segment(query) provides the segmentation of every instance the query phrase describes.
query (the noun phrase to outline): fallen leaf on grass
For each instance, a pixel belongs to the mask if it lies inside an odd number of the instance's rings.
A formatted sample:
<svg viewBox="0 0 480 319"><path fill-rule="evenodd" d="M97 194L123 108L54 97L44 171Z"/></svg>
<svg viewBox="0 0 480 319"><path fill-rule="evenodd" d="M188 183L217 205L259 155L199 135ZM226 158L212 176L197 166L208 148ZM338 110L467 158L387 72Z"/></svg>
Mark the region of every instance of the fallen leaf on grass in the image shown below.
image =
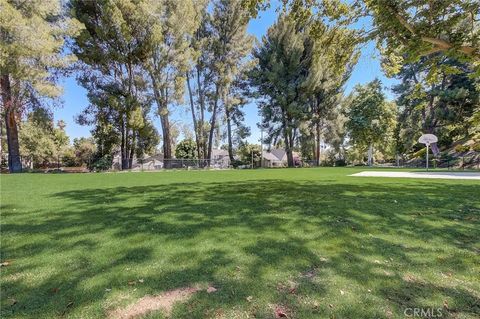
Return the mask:
<svg viewBox="0 0 480 319"><path fill-rule="evenodd" d="M136 284L136 281L134 280L130 281L128 281L128 285L132 286Z"/></svg>
<svg viewBox="0 0 480 319"><path fill-rule="evenodd" d="M276 318L288 318L287 314L285 310L286 309L280 308L282 307L277 307L275 310L275 314Z"/></svg>
<svg viewBox="0 0 480 319"><path fill-rule="evenodd" d="M9 299L10 303L10 306L15 306L13 305L17 304L18 301L16 299L12 298Z"/></svg>
<svg viewBox="0 0 480 319"><path fill-rule="evenodd" d="M217 289L215 287L211 286L209 286L206 291L208 292L206 293L212 293L217 291Z"/></svg>
<svg viewBox="0 0 480 319"><path fill-rule="evenodd" d="M390 319L391 317L392 319L393 313L390 309L389 309L387 309L386 312L386 317Z"/></svg>
<svg viewBox="0 0 480 319"><path fill-rule="evenodd" d="M246 300L249 302L252 302L253 298L252 296L248 296L247 298L246 296Z"/></svg>

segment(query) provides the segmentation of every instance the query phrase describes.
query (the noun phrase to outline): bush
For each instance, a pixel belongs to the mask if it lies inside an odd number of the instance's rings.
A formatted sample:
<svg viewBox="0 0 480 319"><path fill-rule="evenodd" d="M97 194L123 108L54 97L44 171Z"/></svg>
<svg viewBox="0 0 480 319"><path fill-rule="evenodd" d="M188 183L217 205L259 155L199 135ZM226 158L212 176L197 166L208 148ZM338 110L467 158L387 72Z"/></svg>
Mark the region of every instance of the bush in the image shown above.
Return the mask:
<svg viewBox="0 0 480 319"><path fill-rule="evenodd" d="M175 151L175 157L179 159L196 159L197 157L197 150L196 143L191 139L184 139L176 146Z"/></svg>
<svg viewBox="0 0 480 319"><path fill-rule="evenodd" d="M412 154L412 157L415 158L424 158L426 154L426 148L422 148L422 149Z"/></svg>
<svg viewBox="0 0 480 319"><path fill-rule="evenodd" d="M458 153L464 153L469 151L469 146L458 144L460 145L455 146L455 151Z"/></svg>
<svg viewBox="0 0 480 319"><path fill-rule="evenodd" d="M472 144L472 151L476 152L480 152L480 142L476 142L473 146Z"/></svg>
<svg viewBox="0 0 480 319"><path fill-rule="evenodd" d="M440 158L443 160L454 160L452 159L456 158L447 152L443 152L440 154Z"/></svg>
<svg viewBox="0 0 480 319"><path fill-rule="evenodd" d="M68 149L70 150L65 151L63 155L61 160L64 166L69 167L75 167L76 165L76 158L74 153L72 149Z"/></svg>
<svg viewBox="0 0 480 319"><path fill-rule="evenodd" d="M335 161L334 166L338 167L342 167L347 165L345 159L338 159L336 160Z"/></svg>
<svg viewBox="0 0 480 319"><path fill-rule="evenodd" d="M231 163L232 167L237 168L243 165L245 165L245 163L240 160L235 160Z"/></svg>
<svg viewBox="0 0 480 319"><path fill-rule="evenodd" d="M97 158L97 155L88 167L90 171L97 171L95 172L101 171L105 171L111 168L113 160L112 156L110 155L105 155Z"/></svg>

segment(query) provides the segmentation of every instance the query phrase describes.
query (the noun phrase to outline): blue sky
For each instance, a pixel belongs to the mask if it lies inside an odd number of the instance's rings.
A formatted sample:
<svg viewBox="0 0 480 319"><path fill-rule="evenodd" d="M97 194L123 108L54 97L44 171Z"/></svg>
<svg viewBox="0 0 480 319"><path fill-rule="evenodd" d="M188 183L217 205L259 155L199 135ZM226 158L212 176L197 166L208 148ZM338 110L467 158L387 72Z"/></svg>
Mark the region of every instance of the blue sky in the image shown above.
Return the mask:
<svg viewBox="0 0 480 319"><path fill-rule="evenodd" d="M87 94L86 90L77 83L74 76L63 80L64 93L62 97L63 103L63 107L54 110L54 116L56 121L61 119L66 122L66 130L72 141L75 137L90 136L91 127L81 126L75 123L74 119L88 104ZM385 77L381 69L379 59L379 54L375 47L375 43L371 42L366 44L362 48L360 58L349 80L346 84L345 91L348 94L356 84L366 83L376 78L380 79L387 89L397 81ZM272 5L267 11L261 12L255 20L250 21L248 32L255 36L260 40L267 30L274 22L277 16L276 5ZM259 143L260 132L256 125L260 120L257 107L254 101L245 106L246 118L246 124L251 127L252 135L247 139L251 143ZM172 121L191 124L191 116L188 111L188 105L175 107L172 111ZM160 123L158 118L154 116L154 124L160 132ZM392 94L386 89L387 97L393 98Z"/></svg>

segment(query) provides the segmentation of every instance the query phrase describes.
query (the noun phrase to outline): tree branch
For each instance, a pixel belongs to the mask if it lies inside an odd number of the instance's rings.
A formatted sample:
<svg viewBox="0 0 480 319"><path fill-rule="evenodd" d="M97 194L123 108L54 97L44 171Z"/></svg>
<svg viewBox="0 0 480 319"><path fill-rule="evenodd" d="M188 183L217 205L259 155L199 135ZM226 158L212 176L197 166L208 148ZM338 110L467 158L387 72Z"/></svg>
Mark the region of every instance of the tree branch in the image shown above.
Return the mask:
<svg viewBox="0 0 480 319"><path fill-rule="evenodd" d="M455 46L451 43L441 39L430 37L425 36L421 36L421 40L428 43L433 44L435 47L423 54L425 55L450 49ZM414 35L416 35L416 32L413 26L403 17L399 13L395 13L396 18L400 23L403 26ZM457 50L467 55L475 57L480 57L476 52L477 49L471 46L460 46Z"/></svg>

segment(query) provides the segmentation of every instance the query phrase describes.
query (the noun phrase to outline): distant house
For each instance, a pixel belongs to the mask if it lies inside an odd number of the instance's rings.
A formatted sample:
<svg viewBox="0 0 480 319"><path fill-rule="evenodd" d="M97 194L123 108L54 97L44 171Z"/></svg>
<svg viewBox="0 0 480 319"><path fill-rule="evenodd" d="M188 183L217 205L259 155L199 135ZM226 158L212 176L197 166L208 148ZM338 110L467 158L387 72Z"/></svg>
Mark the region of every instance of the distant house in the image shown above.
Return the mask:
<svg viewBox="0 0 480 319"><path fill-rule="evenodd" d="M230 166L230 160L229 155L227 150L219 149L212 149L211 165L212 167L225 168Z"/></svg>
<svg viewBox="0 0 480 319"><path fill-rule="evenodd" d="M147 170L156 170L160 169L164 167L164 158L163 154L156 154L152 155L145 155L144 159L139 159L134 155L132 166L132 171ZM121 158L120 154L116 154L113 158L112 169L117 170L121 170Z"/></svg>
<svg viewBox="0 0 480 319"><path fill-rule="evenodd" d="M164 158L163 154L156 154L151 156L147 156L142 160L140 160L137 166L139 168L145 170L155 170L160 169L164 167Z"/></svg>
<svg viewBox="0 0 480 319"><path fill-rule="evenodd" d="M221 160L229 157L228 151L223 149L212 149L212 160Z"/></svg>
<svg viewBox="0 0 480 319"><path fill-rule="evenodd" d="M134 157L131 170L135 171L146 170L158 170L165 167L165 162L163 154L156 154L152 155L145 155L143 159L139 159ZM212 149L212 156L211 167L218 168L228 168L230 165L230 161L228 151L221 149ZM202 167L207 166L206 161L189 160L173 158L169 160L170 162L170 168ZM121 158L119 154L116 154L113 159L112 169L117 170L121 170Z"/></svg>
<svg viewBox="0 0 480 319"><path fill-rule="evenodd" d="M284 149L272 149L269 151L264 151L263 154L263 166L266 167L284 167L288 166L288 162L286 150ZM301 158L298 152L293 152L293 158L295 166L297 166L301 164Z"/></svg>

